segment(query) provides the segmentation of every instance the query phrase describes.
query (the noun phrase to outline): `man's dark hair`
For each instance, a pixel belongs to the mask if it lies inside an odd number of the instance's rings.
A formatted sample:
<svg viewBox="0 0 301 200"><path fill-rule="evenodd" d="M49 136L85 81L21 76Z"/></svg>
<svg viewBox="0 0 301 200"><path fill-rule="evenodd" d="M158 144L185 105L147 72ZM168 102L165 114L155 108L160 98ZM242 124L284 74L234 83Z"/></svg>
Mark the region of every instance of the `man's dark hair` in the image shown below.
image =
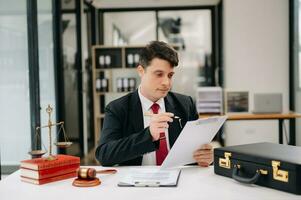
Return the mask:
<svg viewBox="0 0 301 200"><path fill-rule="evenodd" d="M177 52L170 46L166 43L161 41L153 41L146 45L140 52L140 57L139 64L144 68L146 68L154 58L157 58L162 59L167 61L172 65L170 66L175 67L177 66L179 61Z"/></svg>

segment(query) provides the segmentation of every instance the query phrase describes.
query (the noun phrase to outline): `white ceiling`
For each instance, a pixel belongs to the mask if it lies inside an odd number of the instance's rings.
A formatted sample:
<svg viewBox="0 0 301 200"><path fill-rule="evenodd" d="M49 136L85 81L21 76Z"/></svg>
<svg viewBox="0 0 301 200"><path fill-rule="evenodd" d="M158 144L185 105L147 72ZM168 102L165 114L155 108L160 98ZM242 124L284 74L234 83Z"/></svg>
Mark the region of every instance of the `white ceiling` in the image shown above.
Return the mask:
<svg viewBox="0 0 301 200"><path fill-rule="evenodd" d="M219 0L89 0L87 1L92 1L92 5L96 7L97 8L103 9L116 8L131 8L160 7L171 7L192 6L203 6L216 5L221 1Z"/></svg>

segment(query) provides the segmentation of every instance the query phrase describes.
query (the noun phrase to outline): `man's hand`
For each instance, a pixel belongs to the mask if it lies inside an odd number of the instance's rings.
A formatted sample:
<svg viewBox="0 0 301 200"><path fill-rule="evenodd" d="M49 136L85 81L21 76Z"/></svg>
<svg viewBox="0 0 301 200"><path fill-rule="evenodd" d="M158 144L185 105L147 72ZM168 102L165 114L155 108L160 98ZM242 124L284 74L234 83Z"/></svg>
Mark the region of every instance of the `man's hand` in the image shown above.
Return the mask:
<svg viewBox="0 0 301 200"><path fill-rule="evenodd" d="M204 167L208 167L213 161L213 149L211 145L209 144L204 144L206 145L202 145L200 149L196 150L193 154L194 159L195 159L199 166Z"/></svg>
<svg viewBox="0 0 301 200"><path fill-rule="evenodd" d="M167 113L153 114L151 116L151 120L149 126L150 132L152 136L154 142L160 139L160 133L165 132L165 130L169 128L168 122L172 122L173 121L172 117L175 115L172 113L165 112Z"/></svg>

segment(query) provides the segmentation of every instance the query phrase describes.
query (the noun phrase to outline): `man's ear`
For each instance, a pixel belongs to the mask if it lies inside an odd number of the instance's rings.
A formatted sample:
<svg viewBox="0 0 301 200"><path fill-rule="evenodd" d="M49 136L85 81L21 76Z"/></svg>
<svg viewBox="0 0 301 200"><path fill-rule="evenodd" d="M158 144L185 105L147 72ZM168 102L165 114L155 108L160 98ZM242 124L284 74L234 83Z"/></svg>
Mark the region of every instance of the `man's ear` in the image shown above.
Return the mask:
<svg viewBox="0 0 301 200"><path fill-rule="evenodd" d="M144 68L140 65L138 65L137 70L138 73L141 78L143 76L145 72Z"/></svg>

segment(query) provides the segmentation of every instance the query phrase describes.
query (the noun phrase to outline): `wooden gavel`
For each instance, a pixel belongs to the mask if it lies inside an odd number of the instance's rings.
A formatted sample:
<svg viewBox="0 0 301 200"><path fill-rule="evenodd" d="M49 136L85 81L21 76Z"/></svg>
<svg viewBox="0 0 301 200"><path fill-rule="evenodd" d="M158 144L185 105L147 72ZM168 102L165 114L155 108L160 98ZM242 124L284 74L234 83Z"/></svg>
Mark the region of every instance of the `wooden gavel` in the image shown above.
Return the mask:
<svg viewBox="0 0 301 200"><path fill-rule="evenodd" d="M80 168L77 170L77 174L78 178L83 179L94 179L96 176L96 174L114 174L118 171L115 169L110 169L100 170L96 170L93 168Z"/></svg>

